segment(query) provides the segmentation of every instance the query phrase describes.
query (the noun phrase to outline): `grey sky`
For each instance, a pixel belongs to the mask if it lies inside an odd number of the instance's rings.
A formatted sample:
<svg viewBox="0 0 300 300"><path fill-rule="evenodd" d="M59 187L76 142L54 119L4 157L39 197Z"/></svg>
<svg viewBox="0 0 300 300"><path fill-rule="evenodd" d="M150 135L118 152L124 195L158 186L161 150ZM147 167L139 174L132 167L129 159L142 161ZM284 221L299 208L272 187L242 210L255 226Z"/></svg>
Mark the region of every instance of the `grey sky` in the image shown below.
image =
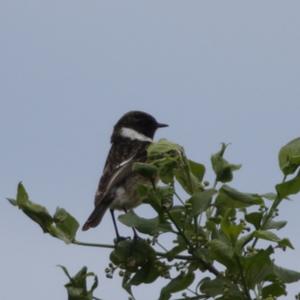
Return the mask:
<svg viewBox="0 0 300 300"><path fill-rule="evenodd" d="M32 200L47 206L52 213L58 205L68 210L82 223L92 209L93 196L109 145L109 139L114 122L125 112L132 109L144 110L153 114L159 121L169 123L170 127L159 132L156 138L165 137L183 145L191 158L209 165L210 154L218 149L221 142L231 142L227 157L234 162L243 164L243 169L236 174L235 187L244 191L269 192L282 179L277 164L277 154L280 146L299 135L300 87L300 34L299 1L279 1L275 0L255 1L102 1L54 0L50 1L26 0L0 0L0 126L1 140L0 197L15 196L17 181L22 180L27 188ZM64 286L66 278L55 265L64 263L73 274L84 264L100 275L100 286L97 295L106 299L127 299L127 295L119 287L117 280L106 280L103 271L108 261L108 251L70 246L42 234L40 229L3 199L0 203L0 233L2 238L0 261L0 300L22 299L43 300L66 299ZM278 261L285 266L300 270L299 211L298 200L282 204L281 217L290 221L281 235L289 235L297 249L279 254ZM86 233L79 233L79 240L111 242L113 230L110 218L106 216L101 227ZM136 288L137 299L153 300L157 298L158 288ZM295 284L290 297L300 290ZM207 179L212 181L212 174L209 170Z"/></svg>

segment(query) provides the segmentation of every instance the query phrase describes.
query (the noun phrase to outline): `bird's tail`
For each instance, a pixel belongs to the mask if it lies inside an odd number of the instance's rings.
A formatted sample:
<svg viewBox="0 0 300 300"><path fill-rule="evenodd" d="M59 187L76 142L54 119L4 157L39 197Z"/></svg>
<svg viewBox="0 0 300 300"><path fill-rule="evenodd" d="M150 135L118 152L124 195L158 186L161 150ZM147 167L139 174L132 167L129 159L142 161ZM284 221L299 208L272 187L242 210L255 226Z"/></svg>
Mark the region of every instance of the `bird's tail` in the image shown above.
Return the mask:
<svg viewBox="0 0 300 300"><path fill-rule="evenodd" d="M108 205L104 204L106 203L101 203L100 205L96 206L85 223L82 228L83 231L85 231L89 229L97 226L101 221L107 209L108 209Z"/></svg>

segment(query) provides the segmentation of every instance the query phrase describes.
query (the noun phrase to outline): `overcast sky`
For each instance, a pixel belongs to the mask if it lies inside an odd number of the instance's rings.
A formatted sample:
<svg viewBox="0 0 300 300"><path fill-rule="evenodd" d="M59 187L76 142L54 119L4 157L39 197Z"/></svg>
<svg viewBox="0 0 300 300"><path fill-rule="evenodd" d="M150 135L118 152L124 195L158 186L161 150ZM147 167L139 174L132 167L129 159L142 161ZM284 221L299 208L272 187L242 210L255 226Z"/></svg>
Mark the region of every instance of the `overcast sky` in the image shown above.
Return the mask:
<svg viewBox="0 0 300 300"><path fill-rule="evenodd" d="M219 149L221 142L232 143L227 153L228 159L243 166L232 186L246 192L270 192L282 178L277 164L277 153L281 146L299 135L300 89L300 1L251 1L164 1L38 0L0 0L0 133L1 139L0 162L0 231L1 236L0 265L0 300L26 299L39 300L67 299L64 285L66 278L55 265L64 264L72 274L85 264L99 275L100 285L96 295L104 299L128 299L116 280L105 279L104 270L108 262L108 250L68 246L42 233L39 227L8 203L4 198L15 195L17 183L22 180L27 188L32 200L46 206L53 213L57 206L66 208L82 223L91 211L95 189L107 154L112 126L123 113L133 109L143 110L152 114L161 122L169 123L170 127L159 132L155 138L165 137L184 146L190 158L209 165L210 154ZM288 226L279 236L289 236L297 249L278 254L278 263L300 271L299 209L298 195L294 201L284 202L281 208L281 218L288 220ZM112 242L113 227L108 214L97 229L79 233L78 239L85 241ZM157 300L159 286L135 288L136 300ZM290 287L290 300L299 289L296 285ZM212 173L208 171L207 180L213 180ZM123 233L130 232L122 226Z"/></svg>

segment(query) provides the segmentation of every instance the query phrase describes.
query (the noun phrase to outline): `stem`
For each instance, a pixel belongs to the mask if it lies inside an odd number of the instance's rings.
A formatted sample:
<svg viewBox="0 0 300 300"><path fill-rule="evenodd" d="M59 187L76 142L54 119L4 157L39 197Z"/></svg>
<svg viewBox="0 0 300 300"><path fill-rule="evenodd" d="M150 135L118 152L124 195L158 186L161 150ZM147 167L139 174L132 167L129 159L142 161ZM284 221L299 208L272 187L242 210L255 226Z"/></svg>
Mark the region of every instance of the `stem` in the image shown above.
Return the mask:
<svg viewBox="0 0 300 300"><path fill-rule="evenodd" d="M199 234L198 229L198 216L195 216L194 219L194 229L197 236L198 236L198 232Z"/></svg>
<svg viewBox="0 0 300 300"><path fill-rule="evenodd" d="M167 211L167 214L169 218L172 222L176 228L178 232L178 234L182 236L182 237L185 241L188 246L189 246L192 250L193 246L188 239L184 233L178 225L174 219L169 211Z"/></svg>
<svg viewBox="0 0 300 300"><path fill-rule="evenodd" d="M82 242L74 240L72 243L73 244L83 246L94 247L105 248L114 249L115 247L114 245L106 244L100 244L94 243Z"/></svg>
<svg viewBox="0 0 300 300"><path fill-rule="evenodd" d="M191 256L187 255L178 255L174 256L175 259L188 260L193 260L195 259ZM167 253L157 252L156 251L156 255L164 258L168 258L168 254Z"/></svg>
<svg viewBox="0 0 300 300"><path fill-rule="evenodd" d="M168 252L168 250L157 240L154 242L162 249L166 252Z"/></svg>
<svg viewBox="0 0 300 300"><path fill-rule="evenodd" d="M186 243L189 247L189 249L193 255L194 250L193 246L188 239L184 233L178 225L168 210L167 212L168 216L173 223L177 230L178 230L178 234L182 236ZM206 269L212 273L217 276L220 274L218 270L212 265L203 260L199 257L193 257L196 259L202 264L203 264Z"/></svg>
<svg viewBox="0 0 300 300"><path fill-rule="evenodd" d="M199 294L191 289L192 288L187 288L187 290L196 296L199 296Z"/></svg>
<svg viewBox="0 0 300 300"><path fill-rule="evenodd" d="M92 243L80 242L75 240L75 241L72 242L72 244L77 245L91 247L105 248L110 249L114 249L115 247L114 245L106 244L98 244ZM174 256L174 259L189 260L193 260L193 258L192 256L184 255L178 255ZM156 251L156 255L162 257L168 258L168 257L167 253L157 252Z"/></svg>
<svg viewBox="0 0 300 300"><path fill-rule="evenodd" d="M179 298L175 300L187 300L185 299L194 300L205 299L209 299L209 297L202 295L204 296L201 295L197 295L199 296L195 296L186 298Z"/></svg>
<svg viewBox="0 0 300 300"><path fill-rule="evenodd" d="M283 199L279 197L278 192L277 195L270 208L262 223L261 228L261 229L265 229L264 228L269 221L272 217L274 213L274 212L277 208ZM256 245L258 241L258 238L255 238L252 244L253 249ZM286 181L287 175L285 175L282 181L283 184Z"/></svg>
<svg viewBox="0 0 300 300"><path fill-rule="evenodd" d="M248 300L252 300L248 289L245 277L243 272L243 268L241 264L240 260L238 256L235 256L239 269L241 278L242 286L243 286L244 292Z"/></svg>
<svg viewBox="0 0 300 300"><path fill-rule="evenodd" d="M174 194L181 204L184 205L184 202L178 194L177 194L175 190L174 189Z"/></svg>

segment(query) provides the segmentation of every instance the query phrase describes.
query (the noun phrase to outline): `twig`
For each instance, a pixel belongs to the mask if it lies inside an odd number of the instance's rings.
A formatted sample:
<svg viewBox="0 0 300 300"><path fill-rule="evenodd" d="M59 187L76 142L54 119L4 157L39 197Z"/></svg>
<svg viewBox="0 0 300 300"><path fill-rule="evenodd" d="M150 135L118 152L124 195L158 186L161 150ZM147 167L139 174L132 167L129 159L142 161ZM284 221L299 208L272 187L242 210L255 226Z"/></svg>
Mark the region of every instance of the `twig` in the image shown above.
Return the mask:
<svg viewBox="0 0 300 300"><path fill-rule="evenodd" d="M199 296L194 296L186 298L187 297L183 298L179 298L175 300L188 300L186 299L190 300L194 300L205 299L209 299L209 297L204 295L197 295Z"/></svg>
<svg viewBox="0 0 300 300"><path fill-rule="evenodd" d="M175 220L172 216L170 212L168 211L167 210L167 214L169 218L172 222L176 228L178 232L178 234L182 236L182 237L185 241L188 246L189 246L192 250L193 246L188 239L184 233L178 225Z"/></svg>
<svg viewBox="0 0 300 300"><path fill-rule="evenodd" d="M94 247L105 248L114 249L115 247L114 245L106 244L100 244L94 243L82 242L74 240L72 243L73 244L83 246Z"/></svg>
<svg viewBox="0 0 300 300"><path fill-rule="evenodd" d="M198 228L199 230L198 225L198 216L195 216L194 219L194 228L196 236L198 236L199 231ZM197 242L198 244L198 241Z"/></svg>
<svg viewBox="0 0 300 300"><path fill-rule="evenodd" d="M160 248L161 246L161 250L162 249L167 252L168 252L168 248L167 250L157 239L155 242Z"/></svg>
<svg viewBox="0 0 300 300"><path fill-rule="evenodd" d="M278 193L269 210L269 211L265 217L262 223L261 228L261 229L265 229L264 228L272 217L274 213L274 212L279 205L283 199L281 198L280 197ZM252 247L253 249L258 241L258 238L256 237L253 242L252 245ZM282 181L283 184L286 181L287 175L285 175Z"/></svg>
<svg viewBox="0 0 300 300"><path fill-rule="evenodd" d="M115 247L114 245L106 244L101 244L89 243L85 242L73 241L72 244L77 245L90 247L94 247L110 249L114 249ZM191 256L187 255L178 255L174 256L174 259L189 260L191 260L195 259ZM169 254L156 251L156 255L162 257L168 258L168 255Z"/></svg>
<svg viewBox="0 0 300 300"><path fill-rule="evenodd" d="M175 258L173 259L189 260L194 260L194 257L189 255L177 255L173 257ZM164 253L156 251L156 255L164 258L169 258L168 253Z"/></svg>
<svg viewBox="0 0 300 300"><path fill-rule="evenodd" d="M179 201L183 206L184 204L184 202L181 198L174 189L174 194L175 196Z"/></svg>

